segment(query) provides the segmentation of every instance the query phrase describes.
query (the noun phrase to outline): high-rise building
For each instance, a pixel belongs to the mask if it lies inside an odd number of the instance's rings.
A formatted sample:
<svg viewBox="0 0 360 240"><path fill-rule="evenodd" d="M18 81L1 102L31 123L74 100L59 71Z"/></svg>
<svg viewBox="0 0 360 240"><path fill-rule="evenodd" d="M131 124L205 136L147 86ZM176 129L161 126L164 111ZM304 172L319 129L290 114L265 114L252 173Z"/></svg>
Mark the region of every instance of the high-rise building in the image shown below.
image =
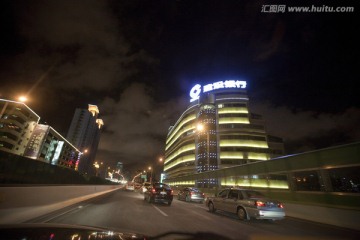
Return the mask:
<svg viewBox="0 0 360 240"><path fill-rule="evenodd" d="M92 166L95 160L96 155L100 138L101 131L104 124L103 120L98 118L99 110L97 106L88 104L88 109L77 108L74 115L67 135L67 139L83 152L78 168L81 173L91 173Z"/></svg>
<svg viewBox="0 0 360 240"><path fill-rule="evenodd" d="M28 139L30 139L32 133L35 128L40 120L40 117L25 104L21 102L12 101L3 99L0 99L0 150L8 152L18 155L23 155L24 152L27 145Z"/></svg>
<svg viewBox="0 0 360 240"><path fill-rule="evenodd" d="M24 103L2 99L0 99L0 151L8 152L16 155L20 155L31 159L48 163L54 165L64 166L76 170L77 168L77 162L80 160L81 152L76 148L62 136L53 128L49 125L39 124L40 117Z"/></svg>
<svg viewBox="0 0 360 240"><path fill-rule="evenodd" d="M249 108L249 99L247 95L245 81L231 80L220 81L202 86L198 84L193 87L190 92L190 105L180 117L174 125L170 127L166 141L164 166L165 176L167 179L180 176L213 170L260 161L264 161L284 154L284 145L282 139L278 137L268 135L266 131L265 122L261 115L251 112ZM217 186L219 183L210 179L205 182L200 182L196 184L205 187Z"/></svg>

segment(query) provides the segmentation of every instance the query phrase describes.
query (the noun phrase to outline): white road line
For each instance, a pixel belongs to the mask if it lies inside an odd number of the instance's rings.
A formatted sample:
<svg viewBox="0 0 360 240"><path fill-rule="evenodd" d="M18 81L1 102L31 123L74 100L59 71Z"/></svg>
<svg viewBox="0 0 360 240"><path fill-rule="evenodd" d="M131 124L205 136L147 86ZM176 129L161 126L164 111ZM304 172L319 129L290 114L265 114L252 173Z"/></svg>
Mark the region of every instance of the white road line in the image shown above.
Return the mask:
<svg viewBox="0 0 360 240"><path fill-rule="evenodd" d="M79 210L85 207L89 206L89 204L83 206L81 205L76 207L64 212L59 214L47 219L44 221L42 222L48 222L59 217L69 213L73 211Z"/></svg>
<svg viewBox="0 0 360 240"><path fill-rule="evenodd" d="M213 220L211 218L204 215L200 213L198 213L195 211L191 211L192 213L202 217L208 220Z"/></svg>
<svg viewBox="0 0 360 240"><path fill-rule="evenodd" d="M208 210L208 208L202 205L200 206L195 205L195 207L203 209Z"/></svg>
<svg viewBox="0 0 360 240"><path fill-rule="evenodd" d="M152 204L152 206L162 214L162 215L167 216L168 216L168 215L157 207Z"/></svg>

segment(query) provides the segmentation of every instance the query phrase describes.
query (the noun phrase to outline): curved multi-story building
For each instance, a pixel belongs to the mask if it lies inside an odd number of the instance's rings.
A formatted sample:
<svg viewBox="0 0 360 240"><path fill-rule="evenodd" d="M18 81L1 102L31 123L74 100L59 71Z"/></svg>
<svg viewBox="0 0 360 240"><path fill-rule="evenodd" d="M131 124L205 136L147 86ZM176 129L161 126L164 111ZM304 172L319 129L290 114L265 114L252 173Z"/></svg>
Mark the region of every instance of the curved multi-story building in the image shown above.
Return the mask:
<svg viewBox="0 0 360 240"><path fill-rule="evenodd" d="M49 125L39 124L40 118L37 114L24 103L4 99L0 99L0 152L5 152L26 157L27 158L48 163L54 165L63 166L77 170L77 164L79 161L82 153L67 140Z"/></svg>
<svg viewBox="0 0 360 240"><path fill-rule="evenodd" d="M164 170L166 179L170 179L189 174L207 171L260 161L268 160L272 158L280 156L284 154L284 147L282 139L278 137L268 135L266 132L265 123L261 115L253 113L249 110L249 99L246 92L246 81L227 80L213 83L202 86L198 84L193 87L190 92L191 102L189 106L174 125L170 127L166 140ZM205 182L198 183L196 184L206 187L210 187L220 184L210 179Z"/></svg>

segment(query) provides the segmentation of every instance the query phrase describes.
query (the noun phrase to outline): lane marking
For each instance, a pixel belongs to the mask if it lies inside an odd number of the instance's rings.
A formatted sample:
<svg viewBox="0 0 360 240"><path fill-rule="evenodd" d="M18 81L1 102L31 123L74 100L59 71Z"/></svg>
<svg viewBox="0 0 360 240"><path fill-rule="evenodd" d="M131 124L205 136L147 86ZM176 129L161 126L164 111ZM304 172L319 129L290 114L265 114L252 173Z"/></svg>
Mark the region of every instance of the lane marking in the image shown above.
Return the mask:
<svg viewBox="0 0 360 240"><path fill-rule="evenodd" d="M152 206L162 214L162 215L167 216L168 216L168 215L157 207L152 204Z"/></svg>
<svg viewBox="0 0 360 240"><path fill-rule="evenodd" d="M191 211L192 213L202 217L208 220L212 220L213 219L202 214L195 211Z"/></svg>
<svg viewBox="0 0 360 240"><path fill-rule="evenodd" d="M195 205L195 207L203 209L208 210L208 208L204 206L199 206Z"/></svg>
<svg viewBox="0 0 360 240"><path fill-rule="evenodd" d="M81 209L86 207L90 205L88 203L87 205L83 205L85 206L81 205L76 207L64 212L56 215L50 218L45 219L41 222L49 222L54 219L62 216L67 214L71 212L74 212Z"/></svg>

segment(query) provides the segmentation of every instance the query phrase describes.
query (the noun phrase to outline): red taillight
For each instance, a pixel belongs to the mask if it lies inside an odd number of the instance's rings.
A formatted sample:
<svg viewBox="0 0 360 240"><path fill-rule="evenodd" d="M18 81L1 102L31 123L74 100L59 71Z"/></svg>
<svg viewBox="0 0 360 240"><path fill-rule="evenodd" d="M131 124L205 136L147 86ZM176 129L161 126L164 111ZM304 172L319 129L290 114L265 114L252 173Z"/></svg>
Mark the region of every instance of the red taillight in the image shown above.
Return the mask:
<svg viewBox="0 0 360 240"><path fill-rule="evenodd" d="M173 190L171 190L170 194L173 195Z"/></svg>
<svg viewBox="0 0 360 240"><path fill-rule="evenodd" d="M154 188L152 188L151 191L152 193L156 193L156 189Z"/></svg>
<svg viewBox="0 0 360 240"><path fill-rule="evenodd" d="M280 208L284 208L284 205L281 203L279 203L278 206Z"/></svg>
<svg viewBox="0 0 360 240"><path fill-rule="evenodd" d="M265 202L259 201L255 201L255 206L260 207L265 207L266 206Z"/></svg>
<svg viewBox="0 0 360 240"><path fill-rule="evenodd" d="M190 195L194 194L192 193L194 192L190 192Z"/></svg>

